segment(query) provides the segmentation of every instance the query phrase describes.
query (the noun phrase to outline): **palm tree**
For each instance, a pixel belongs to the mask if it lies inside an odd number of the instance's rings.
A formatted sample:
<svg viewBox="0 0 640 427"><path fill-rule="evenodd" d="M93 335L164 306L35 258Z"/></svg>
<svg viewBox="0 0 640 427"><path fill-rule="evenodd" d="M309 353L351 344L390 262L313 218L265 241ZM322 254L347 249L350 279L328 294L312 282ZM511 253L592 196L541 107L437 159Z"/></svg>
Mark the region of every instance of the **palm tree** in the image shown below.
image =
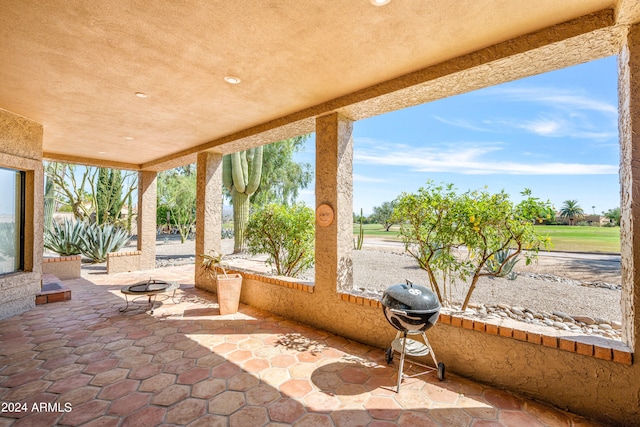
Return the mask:
<svg viewBox="0 0 640 427"><path fill-rule="evenodd" d="M579 205L577 200L565 200L559 213L561 217L569 219L571 225L573 225L574 219L584 217L584 211Z"/></svg>

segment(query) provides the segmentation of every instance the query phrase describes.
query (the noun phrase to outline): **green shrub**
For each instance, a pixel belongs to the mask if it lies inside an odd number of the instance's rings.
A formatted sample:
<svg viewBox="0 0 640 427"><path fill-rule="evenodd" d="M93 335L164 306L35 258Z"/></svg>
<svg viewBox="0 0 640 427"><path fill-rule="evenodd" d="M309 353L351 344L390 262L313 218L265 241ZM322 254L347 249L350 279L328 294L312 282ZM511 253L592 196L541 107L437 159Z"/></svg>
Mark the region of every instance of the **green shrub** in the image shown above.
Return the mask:
<svg viewBox="0 0 640 427"><path fill-rule="evenodd" d="M446 300L455 281L471 278L461 310L466 310L479 279L484 276L496 275L486 270L485 265L501 251L507 250L503 257L502 268L522 252L528 265L541 248L549 245L549 239L536 234L533 223L539 223L550 215L550 204L532 197L528 189L522 193L527 197L516 206L505 192L491 194L485 190L458 194L452 184L438 186L429 181L426 186L421 188L415 194L404 193L395 201L394 222L401 224L400 235L407 251L428 274L430 284L441 303L450 303ZM494 271L501 272L501 268L494 266Z"/></svg>
<svg viewBox="0 0 640 427"><path fill-rule="evenodd" d="M252 214L247 225L246 234L247 246L251 254L265 253L269 256L267 263L275 268L276 274L285 276L294 277L313 265L314 259L315 218L314 211L305 205L294 205L289 207L275 204L270 204L258 210Z"/></svg>
<svg viewBox="0 0 640 427"><path fill-rule="evenodd" d="M112 224L87 224L81 238L82 244L80 248L83 255L91 259L93 262L98 263L106 261L108 253L116 252L127 244L131 237L125 229L117 227Z"/></svg>
<svg viewBox="0 0 640 427"><path fill-rule="evenodd" d="M78 221L76 222L65 218L62 224L53 221L50 229L44 230L44 247L62 256L79 255L82 251L81 247L83 243L82 237L85 233L86 223Z"/></svg>

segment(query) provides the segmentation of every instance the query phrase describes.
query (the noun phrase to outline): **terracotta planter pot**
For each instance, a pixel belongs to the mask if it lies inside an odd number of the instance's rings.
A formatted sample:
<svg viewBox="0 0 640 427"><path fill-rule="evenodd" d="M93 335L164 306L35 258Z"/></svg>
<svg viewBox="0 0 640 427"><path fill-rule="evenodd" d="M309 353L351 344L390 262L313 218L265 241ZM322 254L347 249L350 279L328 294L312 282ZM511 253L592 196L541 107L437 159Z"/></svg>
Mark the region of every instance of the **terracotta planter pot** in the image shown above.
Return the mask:
<svg viewBox="0 0 640 427"><path fill-rule="evenodd" d="M221 275L217 275L217 296L221 315L230 314L235 314L238 310L242 284L242 276L239 274L228 274L227 276Z"/></svg>

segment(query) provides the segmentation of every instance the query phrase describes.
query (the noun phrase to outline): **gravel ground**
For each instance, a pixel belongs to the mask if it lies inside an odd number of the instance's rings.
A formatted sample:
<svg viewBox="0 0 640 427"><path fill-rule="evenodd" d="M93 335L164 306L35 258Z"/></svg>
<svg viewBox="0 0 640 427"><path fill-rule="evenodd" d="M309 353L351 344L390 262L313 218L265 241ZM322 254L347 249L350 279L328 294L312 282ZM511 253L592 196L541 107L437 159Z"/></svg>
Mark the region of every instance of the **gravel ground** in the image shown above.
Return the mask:
<svg viewBox="0 0 640 427"><path fill-rule="evenodd" d="M568 254L557 256L539 256L539 262L525 267L521 260L515 269L519 274L515 281L504 278L481 278L472 296L471 303L495 304L499 303L552 313L558 311L572 315L585 315L617 322L621 321L620 290L599 288L587 285L593 283L620 284L620 262L615 260L582 258ZM417 284L428 286L427 273L420 269L413 258L405 254L401 247L383 241L367 240L363 250L353 252L354 274L354 289L381 291L390 285L405 282L406 278ZM181 245L174 235L167 238L159 237L156 249L159 266L194 262L194 241L188 241ZM264 257L256 256L246 260L234 259L233 263L260 264ZM466 286L460 285L453 291L454 300L462 301ZM229 255L233 249L233 239L224 239L222 250ZM526 277L524 273L531 274L535 277ZM312 270L308 275L313 276Z"/></svg>

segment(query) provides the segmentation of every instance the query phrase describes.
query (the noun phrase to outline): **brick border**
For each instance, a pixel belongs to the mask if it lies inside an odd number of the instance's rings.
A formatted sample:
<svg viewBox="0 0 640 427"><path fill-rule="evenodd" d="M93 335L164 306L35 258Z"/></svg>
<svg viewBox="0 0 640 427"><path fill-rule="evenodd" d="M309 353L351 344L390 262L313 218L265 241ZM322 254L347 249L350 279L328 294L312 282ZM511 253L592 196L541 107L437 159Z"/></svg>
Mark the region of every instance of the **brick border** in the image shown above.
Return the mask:
<svg viewBox="0 0 640 427"><path fill-rule="evenodd" d="M499 325L452 314L440 312L439 323L470 330L508 338L536 345L540 345L586 356L595 357L599 359L627 365L633 365L633 353L629 350L621 350L616 348L581 342L578 335L575 340L570 337L562 337ZM347 302L370 307L383 308L380 300L343 292L339 292L340 299Z"/></svg>
<svg viewBox="0 0 640 427"><path fill-rule="evenodd" d="M294 279L278 276L277 277L261 275L253 272L242 270L226 269L227 274L240 274L245 279L255 280L260 282L288 288L310 293L314 293L314 285L307 284L299 282ZM223 271L219 268L217 268L219 272Z"/></svg>

